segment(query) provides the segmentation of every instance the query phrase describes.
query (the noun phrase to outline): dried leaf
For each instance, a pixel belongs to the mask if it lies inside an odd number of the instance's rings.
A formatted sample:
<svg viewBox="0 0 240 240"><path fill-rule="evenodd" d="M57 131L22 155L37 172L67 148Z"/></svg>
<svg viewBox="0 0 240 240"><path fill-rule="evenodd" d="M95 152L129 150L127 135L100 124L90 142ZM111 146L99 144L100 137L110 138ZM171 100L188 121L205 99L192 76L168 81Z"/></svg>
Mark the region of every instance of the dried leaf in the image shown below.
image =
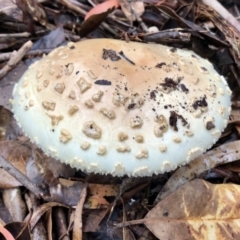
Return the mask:
<svg viewBox="0 0 240 240"><path fill-rule="evenodd" d="M3 158L7 160L16 168L24 174L26 174L25 167L26 167L26 163L31 156L31 149L26 145L17 141L8 140L0 142L0 153ZM20 183L6 171L0 168L0 188L7 188L21 186L22 184Z"/></svg>
<svg viewBox="0 0 240 240"><path fill-rule="evenodd" d="M203 172L222 164L231 162L240 159L240 140L226 144L222 145L212 150L207 152L194 160L188 164L180 168L176 171L172 175L164 186L161 191L158 195L155 201L155 204L167 196L175 191L180 187L187 182L191 180Z"/></svg>
<svg viewBox="0 0 240 240"><path fill-rule="evenodd" d="M155 206L147 215L144 222L148 229L150 229L154 235L160 239L189 240L202 240L209 239L213 240L232 239L240 239L240 231L239 227L240 221L239 203L240 195L240 189L239 185L229 184L223 184L215 185L202 180L197 179L188 183L167 197Z"/></svg>
<svg viewBox="0 0 240 240"><path fill-rule="evenodd" d="M0 84L0 104L4 106L6 108L10 110L11 110L12 107L9 100L10 99L12 98L12 94L15 83L19 80L23 73L27 70L27 66L21 61L13 70L9 72L1 79Z"/></svg>
<svg viewBox="0 0 240 240"><path fill-rule="evenodd" d="M50 185L50 194L51 196L47 199L45 200L49 201L52 201L57 202L68 205L69 206L76 206L79 200L79 196L83 189L84 189L85 185L84 183L76 181L72 181L64 179L53 179L51 183L47 183Z"/></svg>
<svg viewBox="0 0 240 240"><path fill-rule="evenodd" d="M114 11L115 10L115 6L113 6L111 7L103 10L105 11L98 13L94 13L94 15L91 14L89 17L85 18L85 21L83 23L79 32L79 34L82 38L84 37L97 28L105 19L108 15L110 13ZM99 6L98 4L97 6Z"/></svg>
<svg viewBox="0 0 240 240"><path fill-rule="evenodd" d="M239 134L240 132L240 123L239 125L240 119L240 109L233 109L231 112L230 118L233 123L235 122L237 124L234 124L234 126L238 132Z"/></svg>
<svg viewBox="0 0 240 240"><path fill-rule="evenodd" d="M14 239L21 240L31 240L31 238L28 224L23 222L13 222L9 223L4 226L14 237ZM7 240L9 240L12 238L8 239L7 237ZM0 240L2 240L1 237Z"/></svg>
<svg viewBox="0 0 240 240"><path fill-rule="evenodd" d="M21 190L18 188L10 188L12 189L7 189L3 190L2 194L4 205L6 206L12 217L13 221L19 221L19 222L23 221L26 216L27 209L26 204L23 200Z"/></svg>
<svg viewBox="0 0 240 240"><path fill-rule="evenodd" d="M48 182L49 184L54 181L54 179L58 178L60 176L65 178L69 178L74 176L76 169L71 168L70 165L61 162L53 158L49 157L48 157L44 154L38 149L37 149L33 151L32 157L28 162L26 168L27 175L33 182L37 184L41 184L44 182Z"/></svg>
<svg viewBox="0 0 240 240"><path fill-rule="evenodd" d="M65 39L65 35L64 30L62 26L60 26L58 27L50 32L50 33L44 36L34 43L32 47L31 46L31 50L48 49L53 49L59 46Z"/></svg>
<svg viewBox="0 0 240 240"><path fill-rule="evenodd" d="M162 5L157 8L158 10L158 11L162 12L172 19L179 21L182 25L191 29L192 29L192 35L200 39L204 38L203 37L207 39L208 41L216 46L221 47L227 47L230 45L225 41L223 41L210 32L205 30L205 29L198 25L190 21L179 16L171 9L163 5Z"/></svg>
<svg viewBox="0 0 240 240"><path fill-rule="evenodd" d="M123 239L132 240L136 240L136 239L132 231L127 227L123 227ZM123 200L121 199L122 200L123 210L123 220L124 222L127 221L127 214L125 206Z"/></svg>
<svg viewBox="0 0 240 240"><path fill-rule="evenodd" d="M240 173L240 160L234 162L221 166L225 169L233 172Z"/></svg>
<svg viewBox="0 0 240 240"><path fill-rule="evenodd" d="M82 220L82 212L84 203L86 198L87 192L87 187L86 184L82 191L80 195L80 198L75 211L74 218L73 235L73 240L82 240L82 225L83 227Z"/></svg>
<svg viewBox="0 0 240 240"><path fill-rule="evenodd" d="M58 206L62 207L66 207L68 206L59 203L53 202L49 202L51 203L46 203L39 206L36 211L33 212L30 222L30 226L31 230L33 229L36 224L42 216L45 213L50 209L53 207Z"/></svg>
<svg viewBox="0 0 240 240"><path fill-rule="evenodd" d="M7 109L2 106L0 106L0 141L10 139L11 137L11 124L13 120L13 114Z"/></svg>
<svg viewBox="0 0 240 240"><path fill-rule="evenodd" d="M0 225L5 225L7 223L12 222L12 218L8 210L2 201L2 199L0 199Z"/></svg>
<svg viewBox="0 0 240 240"><path fill-rule="evenodd" d="M109 9L116 8L120 5L119 4L118 0L108 0L100 4L98 4L94 7L87 13L85 17L85 21L90 17L94 15L97 15L108 11Z"/></svg>
<svg viewBox="0 0 240 240"><path fill-rule="evenodd" d="M16 5L13 1L0 0L0 5L1 13L3 13L8 16L12 18L16 21L22 22L23 15L21 11Z"/></svg>
<svg viewBox="0 0 240 240"><path fill-rule="evenodd" d="M14 240L14 238L10 232L4 227L0 225L0 233L8 240Z"/></svg>
<svg viewBox="0 0 240 240"><path fill-rule="evenodd" d="M101 208L105 207L105 208L109 206L111 204L103 197L116 197L117 193L118 193L119 189L118 185L109 185L93 184L89 184L88 187L89 196L87 199L86 203L84 204L84 208L91 209Z"/></svg>
<svg viewBox="0 0 240 240"><path fill-rule="evenodd" d="M100 222L101 222L106 215L107 214L105 213L109 211L106 209L93 209L89 210L85 210L83 214L83 231L86 232L96 232L98 230Z"/></svg>
<svg viewBox="0 0 240 240"><path fill-rule="evenodd" d="M231 51L235 61L239 68L240 64L240 59L239 61L240 55L240 34L237 29L240 27L239 23L227 10L226 12L224 8L223 7L225 15L227 12L227 16L223 16L225 17L225 19L220 15L223 11L218 11L218 9L213 9L212 7L207 6L203 4L198 4L197 13L204 16L204 18L209 18L214 24L224 35L226 39L231 45L230 51ZM230 23L232 19L236 24L232 25ZM209 0L207 4L211 6L210 1ZM218 4L218 7L222 5ZM206 5L206 1L204 1L205 3Z"/></svg>

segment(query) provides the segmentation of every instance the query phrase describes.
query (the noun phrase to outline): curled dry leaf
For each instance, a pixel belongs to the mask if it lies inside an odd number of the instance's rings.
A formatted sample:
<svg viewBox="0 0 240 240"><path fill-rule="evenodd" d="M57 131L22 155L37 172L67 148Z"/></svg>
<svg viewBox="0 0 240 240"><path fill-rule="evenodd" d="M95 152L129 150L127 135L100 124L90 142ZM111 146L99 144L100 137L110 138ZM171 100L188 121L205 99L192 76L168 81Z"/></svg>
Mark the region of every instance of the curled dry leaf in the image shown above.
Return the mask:
<svg viewBox="0 0 240 240"><path fill-rule="evenodd" d="M80 37L84 37L94 30L107 18L108 14L114 11L115 10L115 6L110 6L112 7L102 8L101 7L101 11L97 12L90 10L89 14L91 15L86 17L85 16L85 20L81 26L81 28L79 32ZM95 6L98 7L99 5ZM103 5L105 3L104 1ZM92 11L94 12L91 12Z"/></svg>
<svg viewBox="0 0 240 240"><path fill-rule="evenodd" d="M239 203L240 195L240 189L239 185L231 184L224 184L214 185L202 180L197 179L188 183L164 199L153 208L147 215L144 222L148 229L151 230L154 235L160 239L189 240L200 240L209 239L213 240L232 239L240 239L240 231L239 227L240 221Z"/></svg>
<svg viewBox="0 0 240 240"><path fill-rule="evenodd" d="M94 7L87 13L85 17L85 21L91 16L102 13L106 12L110 9L119 7L119 3L118 0L108 0L104 2L100 4L99 4Z"/></svg>
<svg viewBox="0 0 240 240"><path fill-rule="evenodd" d="M10 222L4 226L13 236L15 240L31 240L31 237L28 224L23 222ZM7 239L5 240L11 240L11 238Z"/></svg>
<svg viewBox="0 0 240 240"><path fill-rule="evenodd" d="M169 179L167 183L166 183L157 197L154 203L157 203L175 191L180 187L197 176L203 172L222 164L232 162L240 159L240 140L226 144L222 145L212 150L207 152L194 160L187 165L180 168L175 172L173 174Z"/></svg>
<svg viewBox="0 0 240 240"><path fill-rule="evenodd" d="M26 216L27 208L26 209L26 204L23 200L22 197L22 193L20 189L18 188L12 188L8 189L4 189L2 192L2 195L4 204L7 208L12 217L13 221L19 221L19 222L23 221Z"/></svg>
<svg viewBox="0 0 240 240"><path fill-rule="evenodd" d="M0 225L0 233L8 240L14 240L14 238L10 232L4 227Z"/></svg>

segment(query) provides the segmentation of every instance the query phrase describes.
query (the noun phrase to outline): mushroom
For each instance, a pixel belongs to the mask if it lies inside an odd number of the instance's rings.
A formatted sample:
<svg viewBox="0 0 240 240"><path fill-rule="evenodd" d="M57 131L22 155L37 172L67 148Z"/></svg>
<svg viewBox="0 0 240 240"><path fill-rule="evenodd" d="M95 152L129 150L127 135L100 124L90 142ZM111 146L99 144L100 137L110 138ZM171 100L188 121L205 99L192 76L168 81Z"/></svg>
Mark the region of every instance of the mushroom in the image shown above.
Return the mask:
<svg viewBox="0 0 240 240"><path fill-rule="evenodd" d="M96 39L72 43L58 48L29 67L13 90L13 111L19 125L24 130L26 135L47 154L78 169L91 172L116 175L147 176L173 170L179 166L187 163L203 153L217 141L227 124L231 108L230 96L231 92L224 78L217 73L211 63L191 51L178 49L157 44L148 44L108 39Z"/></svg>

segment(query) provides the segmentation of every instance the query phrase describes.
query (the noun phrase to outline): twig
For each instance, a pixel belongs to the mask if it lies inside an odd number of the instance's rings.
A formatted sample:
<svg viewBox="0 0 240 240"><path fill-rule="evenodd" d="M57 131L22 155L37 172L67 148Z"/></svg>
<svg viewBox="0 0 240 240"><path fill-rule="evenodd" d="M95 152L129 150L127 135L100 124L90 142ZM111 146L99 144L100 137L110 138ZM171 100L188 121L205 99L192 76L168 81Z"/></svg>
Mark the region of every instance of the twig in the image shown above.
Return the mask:
<svg viewBox="0 0 240 240"><path fill-rule="evenodd" d="M216 0L202 0L202 2L212 8L217 12L229 23L236 29L240 32L240 24L234 16L230 13Z"/></svg>
<svg viewBox="0 0 240 240"><path fill-rule="evenodd" d="M30 51L23 56L25 58L30 57L28 56L33 56L33 57L37 56L41 56L43 54L47 54L54 49L50 48L49 49L45 49L33 50ZM6 61L10 59L12 52L8 52L6 53L1 53L0 56L0 62Z"/></svg>
<svg viewBox="0 0 240 240"><path fill-rule="evenodd" d="M4 34L0 34L0 37L4 38L13 37L29 37L31 34L28 32L21 32L23 33L18 33Z"/></svg>
<svg viewBox="0 0 240 240"><path fill-rule="evenodd" d="M0 70L0 79L4 77L9 71L15 67L18 62L20 62L24 55L28 52L32 45L32 43L31 41L27 41L18 51L13 51L9 60L5 66Z"/></svg>
<svg viewBox="0 0 240 240"><path fill-rule="evenodd" d="M71 2L66 0L54 0L57 2L63 5L69 9L78 13L83 17L85 16L87 12L79 7L75 5Z"/></svg>
<svg viewBox="0 0 240 240"><path fill-rule="evenodd" d="M44 197L48 196L47 192L42 189L41 188L37 186L33 183L21 172L17 169L10 163L6 160L0 156L0 166L11 175L15 178L29 190L34 193L37 197Z"/></svg>
<svg viewBox="0 0 240 240"><path fill-rule="evenodd" d="M85 201L87 192L87 184L82 190L81 195L80 193L80 198L75 211L74 223L73 230L73 239L78 240L82 240L82 213L83 205Z"/></svg>

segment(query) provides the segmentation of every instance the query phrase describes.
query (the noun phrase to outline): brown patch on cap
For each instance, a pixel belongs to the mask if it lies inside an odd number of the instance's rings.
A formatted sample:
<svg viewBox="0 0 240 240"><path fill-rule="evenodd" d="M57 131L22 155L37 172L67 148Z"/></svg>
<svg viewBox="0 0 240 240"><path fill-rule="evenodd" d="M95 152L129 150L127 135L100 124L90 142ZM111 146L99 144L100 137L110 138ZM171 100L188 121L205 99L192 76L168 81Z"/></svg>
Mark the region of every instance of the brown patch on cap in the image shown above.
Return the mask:
<svg viewBox="0 0 240 240"><path fill-rule="evenodd" d="M103 49L103 53L102 58L105 60L109 58L111 61L118 61L122 58L118 56L116 52L116 51L109 49Z"/></svg>
<svg viewBox="0 0 240 240"><path fill-rule="evenodd" d="M214 126L213 122L209 121L206 123L206 126L207 130L210 130L215 128L215 124Z"/></svg>
<svg viewBox="0 0 240 240"><path fill-rule="evenodd" d="M200 107L207 107L208 105L207 101L206 100L206 96L205 96L200 99L195 101L192 105L192 107L196 110Z"/></svg>
<svg viewBox="0 0 240 240"><path fill-rule="evenodd" d="M171 127L174 127L172 128L176 131L178 131L177 122L177 121L179 118L182 122L183 126L186 126L188 124L186 120L185 121L184 117L178 114L174 111L170 111L169 123Z"/></svg>

